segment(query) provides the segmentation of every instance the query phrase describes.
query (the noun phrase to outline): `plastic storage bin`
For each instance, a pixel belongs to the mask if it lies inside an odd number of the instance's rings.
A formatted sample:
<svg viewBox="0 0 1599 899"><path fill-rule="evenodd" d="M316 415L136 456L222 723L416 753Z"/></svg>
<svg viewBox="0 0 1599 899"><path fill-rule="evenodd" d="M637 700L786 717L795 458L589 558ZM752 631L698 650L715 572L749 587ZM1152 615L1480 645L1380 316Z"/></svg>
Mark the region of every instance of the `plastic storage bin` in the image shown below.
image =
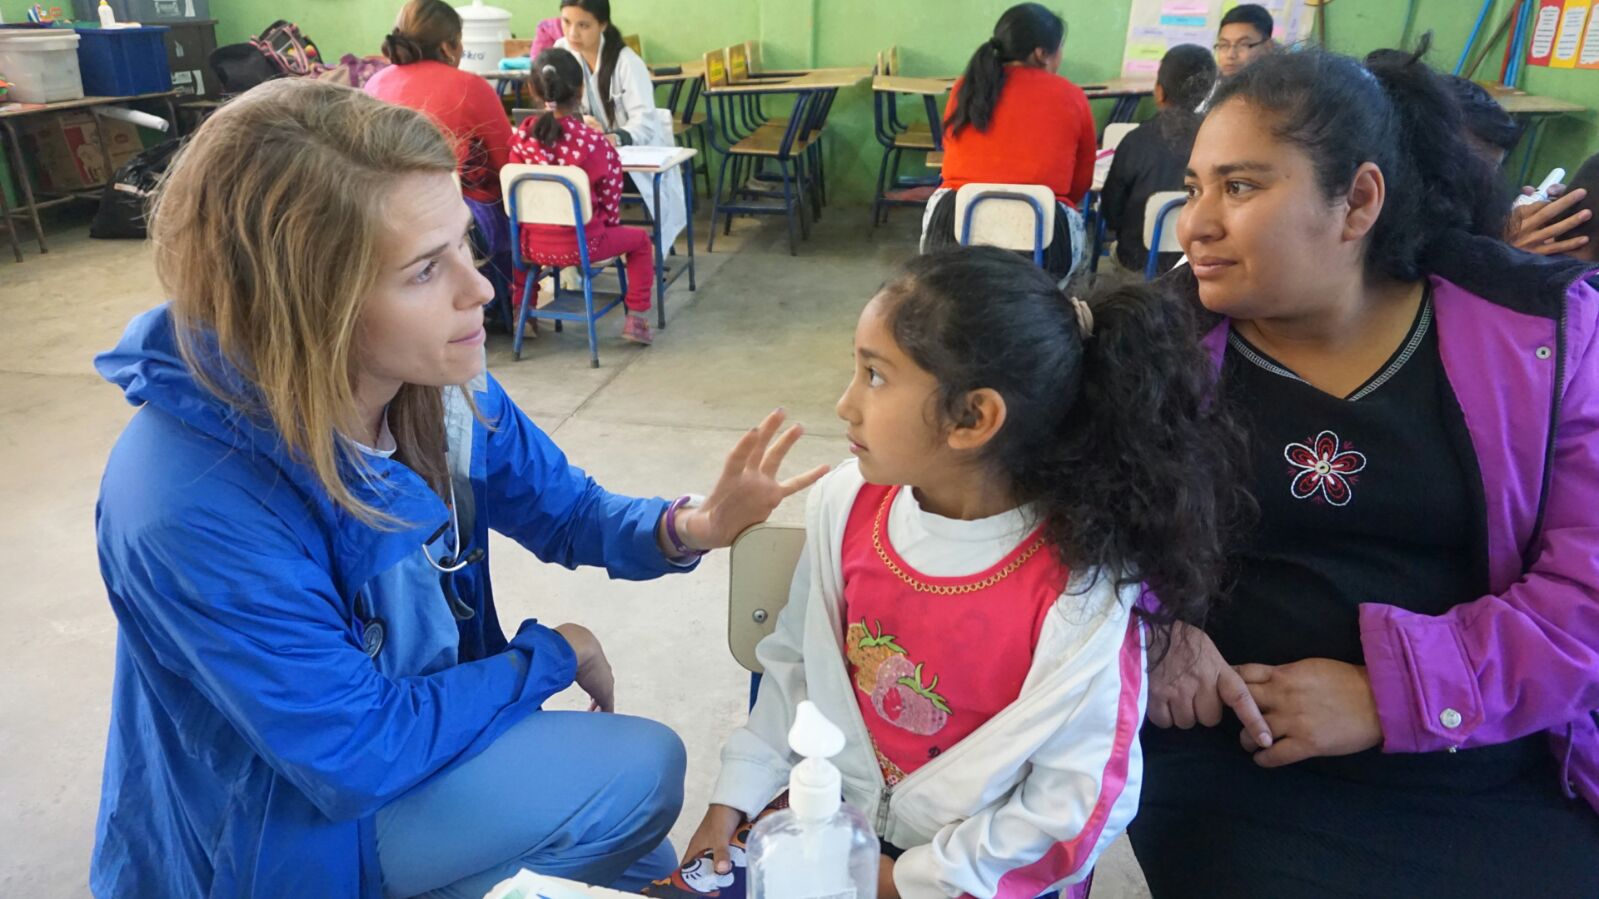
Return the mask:
<svg viewBox="0 0 1599 899"><path fill-rule="evenodd" d="M76 33L56 29L42 30L0 29L0 73L12 84L7 100L25 103L48 103L82 98L85 94L78 57L79 37Z"/></svg>
<svg viewBox="0 0 1599 899"><path fill-rule="evenodd" d="M76 29L80 39L77 50L83 90L90 96L127 96L163 92L172 90L172 74L169 66L165 41L166 27L162 26L122 27L112 29L90 28Z"/></svg>
<svg viewBox="0 0 1599 899"><path fill-rule="evenodd" d="M210 20L209 0L108 0L119 23L148 23L164 20ZM82 22L96 22L99 0L75 0L72 4L75 19Z"/></svg>

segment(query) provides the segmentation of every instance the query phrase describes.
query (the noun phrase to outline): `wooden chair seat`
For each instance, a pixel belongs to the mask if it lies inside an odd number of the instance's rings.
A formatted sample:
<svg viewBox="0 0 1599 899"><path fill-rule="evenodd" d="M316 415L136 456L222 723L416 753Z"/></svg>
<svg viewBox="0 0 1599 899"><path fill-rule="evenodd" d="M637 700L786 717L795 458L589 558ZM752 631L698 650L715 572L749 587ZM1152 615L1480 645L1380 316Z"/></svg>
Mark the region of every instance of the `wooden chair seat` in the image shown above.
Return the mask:
<svg viewBox="0 0 1599 899"><path fill-rule="evenodd" d="M762 129L733 145L732 150L735 154L775 157L780 155L784 134L784 129L763 129ZM790 153L796 155L804 151L810 145L810 138L795 138Z"/></svg>
<svg viewBox="0 0 1599 899"><path fill-rule="evenodd" d="M894 146L901 149L935 151L937 147L930 133L919 135L909 132L905 132L895 137Z"/></svg>

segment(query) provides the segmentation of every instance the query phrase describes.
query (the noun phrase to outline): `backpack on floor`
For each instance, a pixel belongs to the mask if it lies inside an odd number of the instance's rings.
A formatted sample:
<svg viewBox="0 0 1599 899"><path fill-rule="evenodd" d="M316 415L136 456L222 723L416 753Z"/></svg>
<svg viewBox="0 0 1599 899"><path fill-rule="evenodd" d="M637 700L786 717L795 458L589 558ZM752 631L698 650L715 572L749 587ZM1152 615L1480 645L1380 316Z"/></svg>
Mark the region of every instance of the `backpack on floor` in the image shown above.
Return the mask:
<svg viewBox="0 0 1599 899"><path fill-rule="evenodd" d="M90 226L90 237L100 239L144 239L147 235L146 209L149 200L182 144L181 139L170 139L144 150L121 166L103 189L99 207Z"/></svg>

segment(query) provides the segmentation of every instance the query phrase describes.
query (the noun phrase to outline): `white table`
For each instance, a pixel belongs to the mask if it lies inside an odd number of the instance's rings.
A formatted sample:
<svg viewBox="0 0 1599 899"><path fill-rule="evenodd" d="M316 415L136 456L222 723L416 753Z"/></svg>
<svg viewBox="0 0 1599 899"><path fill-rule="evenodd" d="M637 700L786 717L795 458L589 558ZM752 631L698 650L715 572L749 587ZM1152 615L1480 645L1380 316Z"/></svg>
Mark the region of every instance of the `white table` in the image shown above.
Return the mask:
<svg viewBox="0 0 1599 899"><path fill-rule="evenodd" d="M649 175L652 183L655 214L651 216L650 225L655 263L658 322L663 329L666 325L665 300L667 288L686 272L689 278L689 291L696 290L693 231L694 199L691 160L700 152L695 148L630 146L617 148L625 173ZM682 170L684 180L685 224L687 261L668 276L666 262L668 248L663 246L660 224L661 214L661 179L672 170Z"/></svg>

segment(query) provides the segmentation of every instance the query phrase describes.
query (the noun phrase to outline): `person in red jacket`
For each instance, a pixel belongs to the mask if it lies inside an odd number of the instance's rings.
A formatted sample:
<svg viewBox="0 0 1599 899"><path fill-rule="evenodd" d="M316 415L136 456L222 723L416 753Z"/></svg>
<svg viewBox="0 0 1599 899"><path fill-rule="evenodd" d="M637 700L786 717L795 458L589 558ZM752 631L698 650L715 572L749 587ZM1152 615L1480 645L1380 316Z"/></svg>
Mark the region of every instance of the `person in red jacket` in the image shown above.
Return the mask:
<svg viewBox="0 0 1599 899"><path fill-rule="evenodd" d="M376 98L427 113L455 142L463 193L469 200L497 205L500 199L499 170L507 163L511 126L497 93L484 77L457 68L461 58L462 21L457 11L442 0L411 0L401 10L393 30L384 40L382 52L393 64L378 73L365 86L365 91Z"/></svg>
<svg viewBox="0 0 1599 899"><path fill-rule="evenodd" d="M1085 258L1080 204L1092 184L1097 144L1094 119L1083 90L1058 74L1066 25L1060 17L1038 3L1024 3L1008 9L998 20L992 37L976 49L963 75L954 84L946 113L941 189L930 199L924 221L923 244L925 251L955 242L954 191L967 183L1041 184L1051 187L1061 207L1056 216L1056 233L1046 254L1046 269L1064 279Z"/></svg>

